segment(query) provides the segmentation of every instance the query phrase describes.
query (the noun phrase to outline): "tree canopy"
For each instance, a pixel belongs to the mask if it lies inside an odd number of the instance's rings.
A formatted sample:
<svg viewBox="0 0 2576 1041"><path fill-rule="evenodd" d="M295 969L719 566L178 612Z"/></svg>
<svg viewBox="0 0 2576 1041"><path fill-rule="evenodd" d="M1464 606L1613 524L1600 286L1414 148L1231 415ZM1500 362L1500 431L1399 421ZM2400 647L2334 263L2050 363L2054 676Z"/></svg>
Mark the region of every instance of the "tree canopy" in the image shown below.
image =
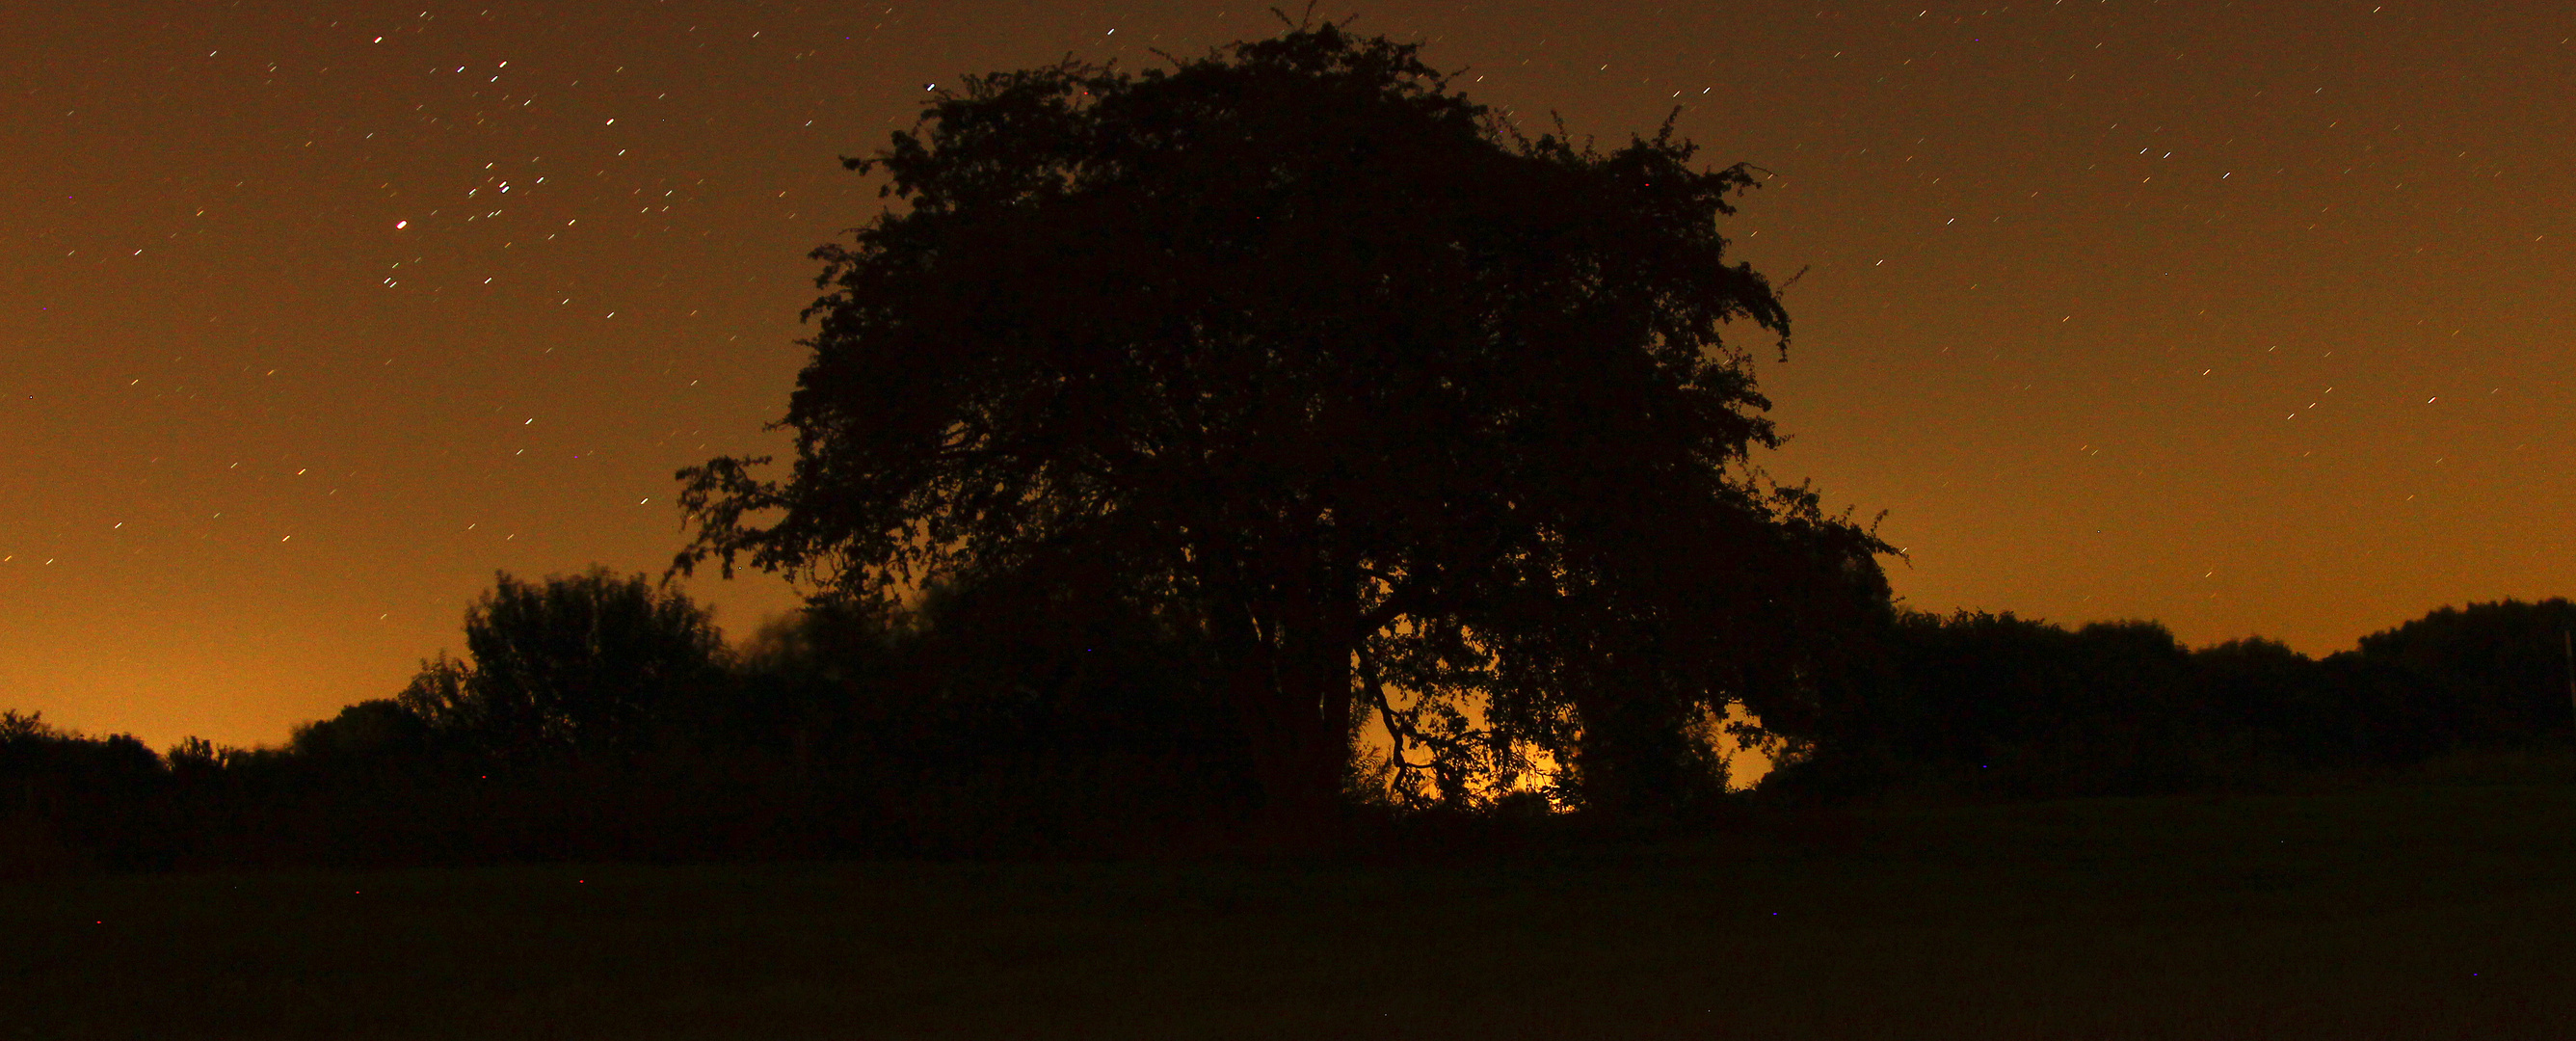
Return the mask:
<svg viewBox="0 0 2576 1041"><path fill-rule="evenodd" d="M1208 641L1275 816L1314 820L1340 791L1359 713L1381 707L1406 768L1507 775L1524 744L1563 754L1596 802L1634 801L1691 742L1684 734L1705 712L1736 700L1791 720L1831 671L1835 627L1885 605L1874 536L1759 476L1748 453L1778 443L1746 344L1720 335L1737 323L1786 348L1789 321L1770 282L1727 254L1717 223L1754 179L1742 165L1705 170L1670 126L1606 152L1556 134L1525 138L1402 45L1320 23L1139 73L1074 63L974 77L930 102L921 125L850 167L884 175L893 206L843 244L822 246L811 352L784 419L797 453L784 480L763 476L764 459L721 458L680 472L695 538L677 566L747 563L810 581L822 599L881 601L910 584L1081 559ZM1456 707L1471 699L1488 706L1477 728Z"/></svg>

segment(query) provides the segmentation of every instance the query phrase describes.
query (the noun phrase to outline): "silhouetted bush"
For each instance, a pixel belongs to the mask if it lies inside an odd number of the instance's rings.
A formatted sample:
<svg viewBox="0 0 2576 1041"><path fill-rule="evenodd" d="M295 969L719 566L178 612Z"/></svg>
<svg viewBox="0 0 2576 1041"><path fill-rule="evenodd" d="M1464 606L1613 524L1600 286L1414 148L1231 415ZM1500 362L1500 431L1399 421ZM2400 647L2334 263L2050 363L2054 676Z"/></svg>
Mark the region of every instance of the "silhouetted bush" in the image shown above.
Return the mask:
<svg viewBox="0 0 2576 1041"><path fill-rule="evenodd" d="M397 702L447 739L468 742L496 756L528 756L561 749L602 753L636 741L658 708L718 683L724 647L708 611L676 591L657 590L641 575L622 579L601 568L576 576L551 576L539 583L523 582L504 572L466 615L465 637L472 664L434 658Z"/></svg>

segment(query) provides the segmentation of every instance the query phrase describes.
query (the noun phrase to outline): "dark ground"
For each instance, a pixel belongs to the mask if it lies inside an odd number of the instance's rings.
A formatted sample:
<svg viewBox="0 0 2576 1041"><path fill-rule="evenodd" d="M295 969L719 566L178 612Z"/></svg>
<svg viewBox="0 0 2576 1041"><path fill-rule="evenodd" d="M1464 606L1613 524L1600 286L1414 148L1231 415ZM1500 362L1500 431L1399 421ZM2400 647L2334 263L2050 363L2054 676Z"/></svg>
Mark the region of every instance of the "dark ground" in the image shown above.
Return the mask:
<svg viewBox="0 0 2576 1041"><path fill-rule="evenodd" d="M1533 849L1465 861L1327 865L878 863L662 867L605 865L382 872L165 875L21 881L0 895L0 1038L1272 1037L2401 1038L2576 1037L2576 783L2525 774L2512 781L2451 776L2309 794L2086 801L1988 807L1753 814L1732 836Z"/></svg>

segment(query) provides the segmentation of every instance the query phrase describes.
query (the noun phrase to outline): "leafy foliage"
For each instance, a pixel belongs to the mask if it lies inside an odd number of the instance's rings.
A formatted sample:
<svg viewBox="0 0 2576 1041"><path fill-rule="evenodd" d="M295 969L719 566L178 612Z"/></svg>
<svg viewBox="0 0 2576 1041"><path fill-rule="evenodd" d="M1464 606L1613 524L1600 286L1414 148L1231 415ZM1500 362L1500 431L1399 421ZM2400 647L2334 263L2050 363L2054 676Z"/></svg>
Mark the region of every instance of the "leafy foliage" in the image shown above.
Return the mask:
<svg viewBox="0 0 2576 1041"><path fill-rule="evenodd" d="M1074 64L973 78L857 169L882 172L899 207L815 256L824 263L812 351L785 418L798 450L786 481L758 477L759 460L721 459L681 472L698 538L677 564L747 562L817 581L826 598L880 602L905 585L1097 560L1207 646L1275 811L1315 816L1340 787L1362 692L1455 779L1515 771L1514 743L1584 741L1594 777L1652 750L1643 736L1722 699L1791 696L1812 627L1751 623L1857 611L1800 605L1878 590L1875 538L1817 509L1812 494L1770 488L1746 467L1751 448L1777 444L1744 347L1719 335L1738 320L1786 339L1788 319L1763 276L1727 258L1717 222L1753 180L1742 166L1704 171L1670 128L1607 153L1552 135L1527 140L1459 93L1406 44L1352 37L1327 22L1138 74ZM1489 699L1495 727L1470 739L1459 695Z"/></svg>

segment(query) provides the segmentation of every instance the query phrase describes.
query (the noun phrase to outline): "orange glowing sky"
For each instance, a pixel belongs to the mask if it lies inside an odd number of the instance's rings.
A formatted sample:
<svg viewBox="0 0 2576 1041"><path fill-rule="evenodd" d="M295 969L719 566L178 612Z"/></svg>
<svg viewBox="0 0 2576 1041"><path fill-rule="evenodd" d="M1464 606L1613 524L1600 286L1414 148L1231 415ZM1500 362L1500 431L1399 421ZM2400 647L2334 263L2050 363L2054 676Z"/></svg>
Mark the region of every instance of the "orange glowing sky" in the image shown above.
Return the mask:
<svg viewBox="0 0 2576 1041"><path fill-rule="evenodd" d="M713 455L767 452L795 370L813 246L875 213L874 184L838 166L911 121L930 83L1073 56L1141 64L1275 28L1264 9L1207 4L297 3L29 5L0 19L0 496L0 703L87 731L273 744L295 723L398 690L424 655L458 647L461 610L499 568L532 576L600 564L658 573L681 541L671 471ZM1573 130L1618 141L1671 111L1713 162L1751 161L1774 175L1734 223L1740 252L1792 288L1793 355L1761 374L1795 443L1766 465L1885 520L1897 590L1915 607L2009 609L2058 621L2154 617L2195 645L2259 632L2316 654L2445 603L2576 590L2571 440L2576 11L2560 3L2262 2L1372 4L1358 28L1428 42L1430 61L1534 131L1556 110ZM778 580L696 581L737 634L794 599Z"/></svg>

